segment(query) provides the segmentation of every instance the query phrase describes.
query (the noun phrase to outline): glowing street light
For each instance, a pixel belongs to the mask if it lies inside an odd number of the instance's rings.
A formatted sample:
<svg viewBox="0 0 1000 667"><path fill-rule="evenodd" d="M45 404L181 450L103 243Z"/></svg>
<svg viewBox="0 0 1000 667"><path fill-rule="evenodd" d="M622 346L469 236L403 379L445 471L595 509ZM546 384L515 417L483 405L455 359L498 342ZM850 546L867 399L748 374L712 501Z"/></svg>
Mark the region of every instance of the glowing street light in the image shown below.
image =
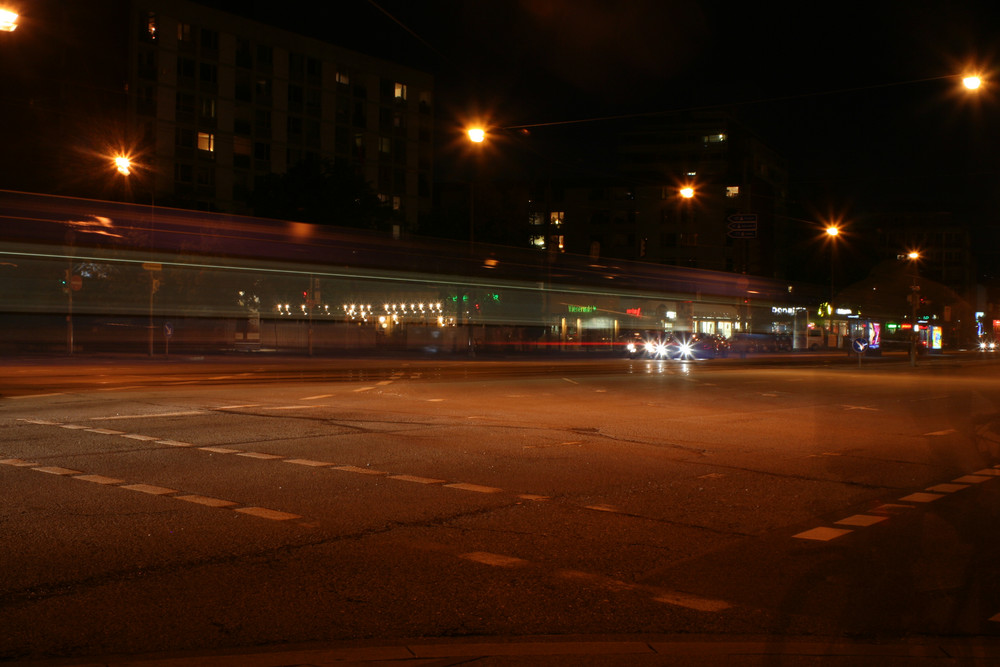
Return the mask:
<svg viewBox="0 0 1000 667"><path fill-rule="evenodd" d="M19 17L17 13L6 9L0 9L0 31L13 32L17 27L17 21Z"/></svg>
<svg viewBox="0 0 1000 667"><path fill-rule="evenodd" d="M480 143L484 142L486 135L486 131L482 128L478 127L474 127L467 130L467 134L470 140L474 143Z"/></svg>
<svg viewBox="0 0 1000 667"><path fill-rule="evenodd" d="M982 80L980 76L976 75L963 76L962 83L965 88L969 90L978 90L982 85Z"/></svg>
<svg viewBox="0 0 1000 667"><path fill-rule="evenodd" d="M686 199L692 199L695 195L695 189L691 186L685 186L679 190L680 196Z"/></svg>
<svg viewBox="0 0 1000 667"><path fill-rule="evenodd" d="M840 234L840 228L837 226L832 224L827 226L825 230L826 234L831 238L836 237Z"/></svg>
<svg viewBox="0 0 1000 667"><path fill-rule="evenodd" d="M114 163L118 173L127 176L131 174L131 159L125 156L114 156Z"/></svg>

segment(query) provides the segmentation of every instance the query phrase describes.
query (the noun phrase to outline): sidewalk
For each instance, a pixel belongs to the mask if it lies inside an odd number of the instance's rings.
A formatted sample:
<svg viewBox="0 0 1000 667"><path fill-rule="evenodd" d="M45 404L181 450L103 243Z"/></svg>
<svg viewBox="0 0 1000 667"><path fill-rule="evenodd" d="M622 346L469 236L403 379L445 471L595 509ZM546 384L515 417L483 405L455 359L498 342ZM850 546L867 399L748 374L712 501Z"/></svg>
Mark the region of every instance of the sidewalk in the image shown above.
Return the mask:
<svg viewBox="0 0 1000 667"><path fill-rule="evenodd" d="M728 667L746 667L770 665L812 665L832 659L838 664L860 667L887 667L891 665L992 665L1000 663L1000 638L897 640L885 643L809 638L790 638L721 640L715 637L686 636L682 635L609 639L533 637L493 641L461 640L419 640L395 643L353 642L322 648L194 653L106 657L84 660L65 659L18 663L27 667L272 667L342 665L546 665L724 665Z"/></svg>

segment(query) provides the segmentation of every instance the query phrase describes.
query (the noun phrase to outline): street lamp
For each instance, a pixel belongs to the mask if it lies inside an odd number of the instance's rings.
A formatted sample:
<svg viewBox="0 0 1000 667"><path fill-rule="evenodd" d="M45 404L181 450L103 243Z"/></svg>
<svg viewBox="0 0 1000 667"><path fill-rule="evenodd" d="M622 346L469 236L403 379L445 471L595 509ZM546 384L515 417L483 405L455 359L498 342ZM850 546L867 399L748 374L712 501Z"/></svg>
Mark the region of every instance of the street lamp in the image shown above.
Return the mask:
<svg viewBox="0 0 1000 667"><path fill-rule="evenodd" d="M0 31L13 32L17 27L17 21L19 17L17 13L13 11L5 9L0 9Z"/></svg>
<svg viewBox="0 0 1000 667"><path fill-rule="evenodd" d="M160 280L156 277L156 273L161 270L161 264L154 262L143 263L143 268L149 273L150 281L148 324L148 354L151 358L154 354L154 326L153 322L154 306L154 295L160 284ZM129 156L119 154L112 157L112 162L118 174L127 179L132 173L134 166ZM151 212L150 251L153 251L153 239L152 235L155 228L155 222L152 218ZM155 195L151 192L151 211L155 209Z"/></svg>
<svg viewBox="0 0 1000 667"><path fill-rule="evenodd" d="M830 247L830 292L828 304L828 327L831 336L834 336L834 347L837 347L837 339L834 333L833 319L834 313L835 277L835 265L836 241L839 237L841 233L841 227L836 223L829 223L824 230Z"/></svg>
<svg viewBox="0 0 1000 667"><path fill-rule="evenodd" d="M980 76L976 75L969 75L962 78L962 83L965 88L969 90L978 90L982 85L982 80Z"/></svg>
<svg viewBox="0 0 1000 667"><path fill-rule="evenodd" d="M910 366L916 367L918 335L917 312L919 301L920 286L917 282L917 263L921 256L918 251L912 250L907 253L906 257L910 262L912 271L911 276L911 291L909 297L911 304L911 323Z"/></svg>

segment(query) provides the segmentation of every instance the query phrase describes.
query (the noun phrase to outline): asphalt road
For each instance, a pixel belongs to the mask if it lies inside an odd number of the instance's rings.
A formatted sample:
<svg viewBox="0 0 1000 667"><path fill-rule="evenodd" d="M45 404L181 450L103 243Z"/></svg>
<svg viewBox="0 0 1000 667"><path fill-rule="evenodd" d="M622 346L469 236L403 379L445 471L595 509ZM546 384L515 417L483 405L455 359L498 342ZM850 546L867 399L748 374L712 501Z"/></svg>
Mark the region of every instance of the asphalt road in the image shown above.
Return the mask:
<svg viewBox="0 0 1000 667"><path fill-rule="evenodd" d="M689 635L705 642L755 637L777 646L806 635L820 646L850 637L874 641L980 642L1000 637L1000 538L1000 380L995 363L978 358L858 365L821 357L797 363L724 361L687 363L623 360L477 361L249 359L0 361L0 661L304 646L343 641L397 641L405 638L636 637Z"/></svg>

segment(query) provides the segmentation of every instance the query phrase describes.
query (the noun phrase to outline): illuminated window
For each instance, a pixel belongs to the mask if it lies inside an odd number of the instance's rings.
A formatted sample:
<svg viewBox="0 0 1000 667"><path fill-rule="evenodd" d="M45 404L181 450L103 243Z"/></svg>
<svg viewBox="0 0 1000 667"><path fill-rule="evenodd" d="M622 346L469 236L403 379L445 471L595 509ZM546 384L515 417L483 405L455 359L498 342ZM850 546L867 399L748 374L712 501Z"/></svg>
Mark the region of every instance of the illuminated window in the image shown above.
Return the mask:
<svg viewBox="0 0 1000 667"><path fill-rule="evenodd" d="M214 134L203 132L198 132L197 145L199 150L210 152L214 152Z"/></svg>
<svg viewBox="0 0 1000 667"><path fill-rule="evenodd" d="M544 217L543 213L534 212L529 214L529 224L534 225L544 225Z"/></svg>
<svg viewBox="0 0 1000 667"><path fill-rule="evenodd" d="M179 41L184 42L192 42L192 25L185 23L178 23L177 28L177 37Z"/></svg>
<svg viewBox="0 0 1000 667"><path fill-rule="evenodd" d="M338 71L335 77L336 83L344 85L350 85L350 78L348 74L344 72Z"/></svg>
<svg viewBox="0 0 1000 667"><path fill-rule="evenodd" d="M739 196L740 190L739 186L727 186L726 191L726 198L734 198Z"/></svg>
<svg viewBox="0 0 1000 667"><path fill-rule="evenodd" d="M544 236L536 235L532 235L529 240L530 246L541 249L545 249L546 245L546 241Z"/></svg>
<svg viewBox="0 0 1000 667"><path fill-rule="evenodd" d="M703 142L706 144L711 144L722 143L727 140L727 135L723 133L718 133L714 134L703 136Z"/></svg>
<svg viewBox="0 0 1000 667"><path fill-rule="evenodd" d="M150 11L147 16L146 25L146 33L149 40L154 42L157 38L157 21L155 12Z"/></svg>
<svg viewBox="0 0 1000 667"><path fill-rule="evenodd" d="M405 101L407 96L407 89L406 85L398 82L395 85L395 99L398 101Z"/></svg>
<svg viewBox="0 0 1000 667"><path fill-rule="evenodd" d="M391 139L387 137L380 137L379 142L379 149L380 153L387 154L391 153Z"/></svg>
<svg viewBox="0 0 1000 667"><path fill-rule="evenodd" d="M392 196L392 209L396 211L401 209L401 196Z"/></svg>
<svg viewBox="0 0 1000 667"><path fill-rule="evenodd" d="M555 211L550 213L550 224L556 226L560 226L564 221L564 212L560 211L556 212Z"/></svg>

